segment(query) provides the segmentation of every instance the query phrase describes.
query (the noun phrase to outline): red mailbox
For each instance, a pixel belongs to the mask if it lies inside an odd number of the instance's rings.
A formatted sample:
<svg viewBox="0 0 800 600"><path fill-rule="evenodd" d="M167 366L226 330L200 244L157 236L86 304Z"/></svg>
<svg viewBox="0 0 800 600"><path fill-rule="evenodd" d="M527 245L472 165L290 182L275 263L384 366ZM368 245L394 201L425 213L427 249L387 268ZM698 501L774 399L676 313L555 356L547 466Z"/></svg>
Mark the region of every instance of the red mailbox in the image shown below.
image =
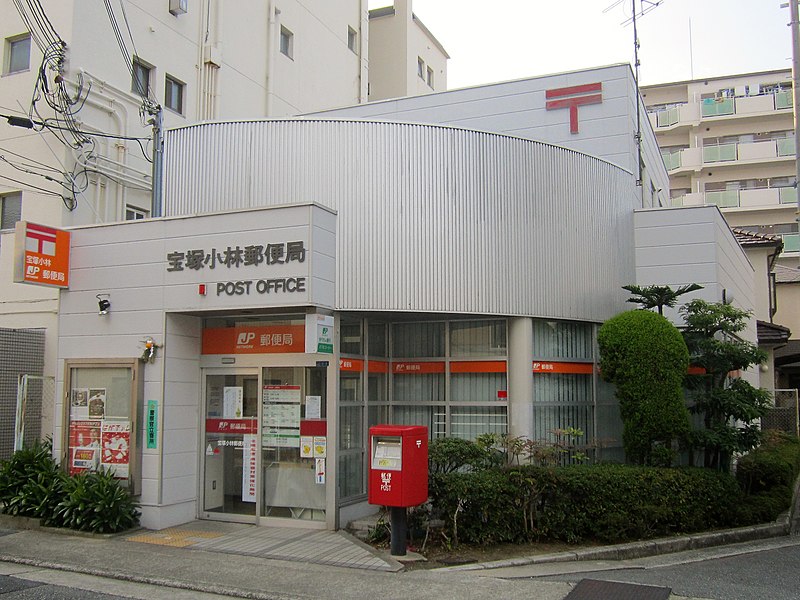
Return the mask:
<svg viewBox="0 0 800 600"><path fill-rule="evenodd" d="M426 426L378 425L370 428L370 465L368 499L370 504L394 507L410 507L426 503L428 496L428 430Z"/></svg>

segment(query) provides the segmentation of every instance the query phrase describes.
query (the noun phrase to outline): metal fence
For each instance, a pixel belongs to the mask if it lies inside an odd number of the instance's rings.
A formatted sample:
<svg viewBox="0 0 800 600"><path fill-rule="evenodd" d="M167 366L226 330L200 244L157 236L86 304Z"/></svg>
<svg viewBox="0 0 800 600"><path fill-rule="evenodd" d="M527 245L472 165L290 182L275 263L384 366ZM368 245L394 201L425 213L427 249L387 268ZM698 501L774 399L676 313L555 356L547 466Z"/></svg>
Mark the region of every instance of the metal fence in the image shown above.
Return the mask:
<svg viewBox="0 0 800 600"><path fill-rule="evenodd" d="M55 402L55 381L54 377L24 374L19 376L15 421L14 450L16 451L31 445L52 433L52 418Z"/></svg>
<svg viewBox="0 0 800 600"><path fill-rule="evenodd" d="M798 410L798 389L776 389L774 392L774 406L769 411L761 420L761 426L762 430L778 430L786 432L796 436L800 433L800 420Z"/></svg>

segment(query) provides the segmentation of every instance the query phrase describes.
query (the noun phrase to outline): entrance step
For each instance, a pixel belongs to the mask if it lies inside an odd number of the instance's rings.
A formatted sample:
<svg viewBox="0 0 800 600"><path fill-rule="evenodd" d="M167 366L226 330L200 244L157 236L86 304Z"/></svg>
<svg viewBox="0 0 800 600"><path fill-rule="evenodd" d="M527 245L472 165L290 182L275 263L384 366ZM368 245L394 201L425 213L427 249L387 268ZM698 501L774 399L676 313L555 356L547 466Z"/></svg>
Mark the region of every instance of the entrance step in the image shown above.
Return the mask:
<svg viewBox="0 0 800 600"><path fill-rule="evenodd" d="M384 511L380 511L370 515L366 516L350 522L345 529L355 537L362 541L366 541L378 528L383 526L385 522L388 523L388 514Z"/></svg>

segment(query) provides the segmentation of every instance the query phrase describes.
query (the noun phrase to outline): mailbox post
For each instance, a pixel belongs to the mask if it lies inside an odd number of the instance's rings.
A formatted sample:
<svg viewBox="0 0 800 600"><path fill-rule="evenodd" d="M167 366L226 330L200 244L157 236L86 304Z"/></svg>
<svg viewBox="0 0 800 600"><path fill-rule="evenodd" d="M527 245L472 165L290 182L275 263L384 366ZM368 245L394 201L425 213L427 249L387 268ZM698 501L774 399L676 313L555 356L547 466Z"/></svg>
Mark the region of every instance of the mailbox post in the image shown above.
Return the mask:
<svg viewBox="0 0 800 600"><path fill-rule="evenodd" d="M396 556L406 555L407 508L425 503L428 497L428 430L425 426L385 425L370 427L370 465L368 483L368 502L372 504L391 507L391 555Z"/></svg>

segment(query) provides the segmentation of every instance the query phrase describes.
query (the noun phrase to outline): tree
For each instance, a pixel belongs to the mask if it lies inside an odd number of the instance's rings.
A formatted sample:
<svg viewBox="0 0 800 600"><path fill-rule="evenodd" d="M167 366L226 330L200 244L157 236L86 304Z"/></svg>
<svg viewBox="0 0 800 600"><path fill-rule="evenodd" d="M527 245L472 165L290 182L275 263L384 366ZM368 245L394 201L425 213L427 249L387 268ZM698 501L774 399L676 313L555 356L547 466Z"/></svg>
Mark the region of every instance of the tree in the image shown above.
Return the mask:
<svg viewBox="0 0 800 600"><path fill-rule="evenodd" d="M624 427L623 443L628 460L640 464L663 466L671 466L677 443L683 441L690 431L689 413L685 405L682 385L689 363L689 354L685 343L678 329L664 317L653 312L642 310L632 310L620 314L605 322L598 332L601 373L604 379L615 384Z"/></svg>
<svg viewBox="0 0 800 600"><path fill-rule="evenodd" d="M753 343L743 340L737 336L746 326L750 313L723 303L709 303L696 298L680 308L686 324L683 335L690 353L691 365L702 368L700 373L687 375L686 382L693 405L689 410L702 416L704 428L693 432L691 438L693 447L704 449L704 466L724 471L728 470L734 452L747 452L759 444L760 428L752 422L765 414L771 401L769 392L754 387L739 376L738 372L760 364L765 360L766 354Z"/></svg>
<svg viewBox="0 0 800 600"><path fill-rule="evenodd" d="M643 287L635 285L627 285L621 287L634 295L626 301L640 304L643 309L647 309L658 308L658 313L663 316L663 307L666 306L671 308L675 306L679 297L687 293L698 290L703 289L703 286L694 283L682 286L674 290L668 286L664 286L652 285Z"/></svg>

